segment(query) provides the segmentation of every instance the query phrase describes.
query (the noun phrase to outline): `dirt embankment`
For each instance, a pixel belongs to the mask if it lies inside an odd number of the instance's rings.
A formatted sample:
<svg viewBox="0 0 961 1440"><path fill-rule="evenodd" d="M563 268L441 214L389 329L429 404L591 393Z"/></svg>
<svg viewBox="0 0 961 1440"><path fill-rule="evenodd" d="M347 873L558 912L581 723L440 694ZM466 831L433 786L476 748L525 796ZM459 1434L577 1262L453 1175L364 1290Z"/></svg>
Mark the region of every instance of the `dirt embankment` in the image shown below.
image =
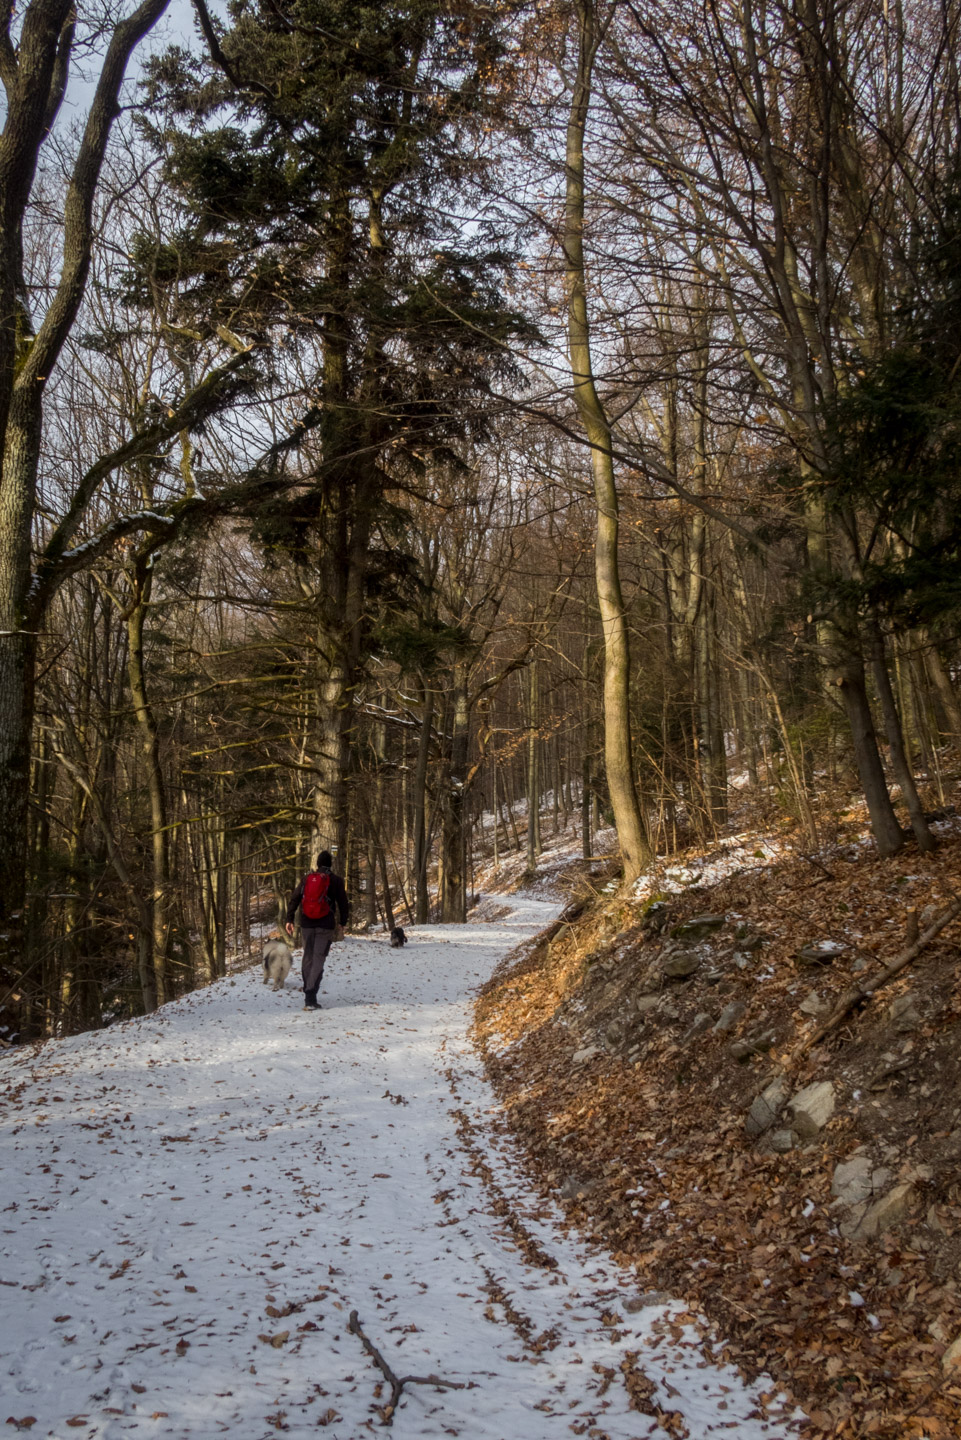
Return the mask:
<svg viewBox="0 0 961 1440"><path fill-rule="evenodd" d="M961 893L961 838L946 834L931 857L909 852L881 862L856 845L817 862L799 856L749 869L658 903L600 899L496 974L478 1004L477 1033L508 1118L545 1190L563 1202L571 1221L637 1269L640 1289L670 1292L706 1314L730 1341L730 1358L753 1373L767 1371L811 1416L811 1435L940 1440L961 1435L961 1370L949 1362L961 1328L961 923L956 919L902 971L798 1060L797 1053L851 986L867 984Z"/></svg>

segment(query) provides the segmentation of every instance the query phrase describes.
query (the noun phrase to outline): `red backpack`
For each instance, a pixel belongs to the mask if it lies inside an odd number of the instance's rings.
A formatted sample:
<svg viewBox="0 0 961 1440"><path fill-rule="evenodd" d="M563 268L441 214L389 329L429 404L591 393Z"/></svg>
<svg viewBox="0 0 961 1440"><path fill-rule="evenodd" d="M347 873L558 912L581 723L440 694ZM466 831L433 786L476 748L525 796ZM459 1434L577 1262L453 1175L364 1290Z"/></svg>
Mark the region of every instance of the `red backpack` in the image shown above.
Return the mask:
<svg viewBox="0 0 961 1440"><path fill-rule="evenodd" d="M305 877L301 906L303 916L308 919L317 920L325 918L332 913L328 897L328 893L331 875L329 871L323 870L318 872L311 872Z"/></svg>

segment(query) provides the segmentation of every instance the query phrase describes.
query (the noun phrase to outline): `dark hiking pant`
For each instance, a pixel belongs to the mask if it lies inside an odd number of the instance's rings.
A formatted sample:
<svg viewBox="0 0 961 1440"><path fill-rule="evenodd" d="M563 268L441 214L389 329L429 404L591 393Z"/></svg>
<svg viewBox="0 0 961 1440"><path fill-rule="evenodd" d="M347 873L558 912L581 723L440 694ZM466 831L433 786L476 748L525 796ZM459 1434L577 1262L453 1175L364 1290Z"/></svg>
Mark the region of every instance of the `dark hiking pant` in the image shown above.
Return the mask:
<svg viewBox="0 0 961 1440"><path fill-rule="evenodd" d="M302 972L304 994L315 997L323 978L325 963L333 938L334 930L321 927L312 927L302 929L303 941Z"/></svg>

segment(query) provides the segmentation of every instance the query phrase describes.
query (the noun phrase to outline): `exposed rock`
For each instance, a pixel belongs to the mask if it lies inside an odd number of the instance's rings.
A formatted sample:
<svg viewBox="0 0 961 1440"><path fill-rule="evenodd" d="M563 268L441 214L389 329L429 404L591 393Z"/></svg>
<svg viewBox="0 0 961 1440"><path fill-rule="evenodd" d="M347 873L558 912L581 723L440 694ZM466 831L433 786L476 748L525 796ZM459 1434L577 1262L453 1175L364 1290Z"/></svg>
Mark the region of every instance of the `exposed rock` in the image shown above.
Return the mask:
<svg viewBox="0 0 961 1440"><path fill-rule="evenodd" d="M643 919L643 929L648 936L660 934L665 927L669 916L669 906L667 901L655 901L649 905Z"/></svg>
<svg viewBox="0 0 961 1440"><path fill-rule="evenodd" d="M689 951L679 951L668 956L662 963L661 970L663 975L672 979L682 979L692 974L701 966L701 961L697 955Z"/></svg>
<svg viewBox="0 0 961 1440"><path fill-rule="evenodd" d="M854 1232L857 1238L872 1238L892 1228L905 1219L916 1197L916 1192L912 1183L906 1182L896 1186L868 1208Z"/></svg>
<svg viewBox="0 0 961 1440"><path fill-rule="evenodd" d="M888 1023L893 1024L898 1033L907 1033L917 1028L921 1021L921 1017L917 1009L917 995L913 992L909 991L893 1000L887 1008L885 1017Z"/></svg>
<svg viewBox="0 0 961 1440"><path fill-rule="evenodd" d="M789 1129L781 1129L772 1133L769 1141L770 1149L775 1153L788 1153L793 1149L795 1141L795 1132Z"/></svg>
<svg viewBox="0 0 961 1440"><path fill-rule="evenodd" d="M656 1008L660 1003L661 998L659 993L655 994L643 994L637 997L634 1002L634 1008L635 1012L642 1015L647 1013Z"/></svg>
<svg viewBox="0 0 961 1440"><path fill-rule="evenodd" d="M762 1134L775 1123L788 1095L788 1086L786 1080L778 1078L764 1089L753 1101L745 1122L745 1130L748 1136L753 1138Z"/></svg>
<svg viewBox="0 0 961 1440"><path fill-rule="evenodd" d="M734 1001L725 1006L713 1028L716 1033L725 1033L731 1030L745 1012L747 1006L742 1002Z"/></svg>
<svg viewBox="0 0 961 1440"><path fill-rule="evenodd" d="M837 1197L840 1204L846 1207L855 1206L868 1199L872 1194L872 1160L867 1154L856 1154L836 1165L832 1179L832 1193Z"/></svg>
<svg viewBox="0 0 961 1440"><path fill-rule="evenodd" d="M887 1167L879 1167L872 1172L872 1192L874 1196L881 1196L888 1188L894 1176L894 1171Z"/></svg>
<svg viewBox="0 0 961 1440"><path fill-rule="evenodd" d="M680 1045L686 1045L699 1036L705 1033L711 1026L711 1015L706 1012L700 1012L681 1038Z"/></svg>
<svg viewBox="0 0 961 1440"><path fill-rule="evenodd" d="M727 917L723 915L701 915L679 925L672 932L673 938L693 940L702 939L722 927L726 922Z"/></svg>
<svg viewBox="0 0 961 1440"><path fill-rule="evenodd" d="M803 1138L811 1138L817 1135L833 1114L835 1109L834 1086L828 1081L816 1083L806 1087L795 1094L789 1105L787 1115L792 1127Z"/></svg>
<svg viewBox="0 0 961 1440"><path fill-rule="evenodd" d="M594 1059L600 1052L598 1046L593 1044L582 1048L574 1053L572 1060L572 1064L576 1066L584 1065Z"/></svg>
<svg viewBox="0 0 961 1440"><path fill-rule="evenodd" d="M825 1013L829 1008L829 1002L822 1000L816 991L812 990L800 1004L799 1009L801 1013L812 1017L816 1017Z"/></svg>
<svg viewBox="0 0 961 1440"><path fill-rule="evenodd" d="M638 1296L626 1299L621 1302L622 1308L626 1313L635 1314L646 1308L661 1306L668 1303L672 1298L669 1292L663 1291L651 1291Z"/></svg>
<svg viewBox="0 0 961 1440"><path fill-rule="evenodd" d="M746 1061L754 1055L765 1053L775 1044L776 1035L773 1030L767 1030L734 1042L730 1048L731 1055L740 1062Z"/></svg>
<svg viewBox="0 0 961 1440"><path fill-rule="evenodd" d="M830 965L846 948L843 943L827 940L823 940L814 944L803 946L796 954L796 962L800 967L821 966Z"/></svg>

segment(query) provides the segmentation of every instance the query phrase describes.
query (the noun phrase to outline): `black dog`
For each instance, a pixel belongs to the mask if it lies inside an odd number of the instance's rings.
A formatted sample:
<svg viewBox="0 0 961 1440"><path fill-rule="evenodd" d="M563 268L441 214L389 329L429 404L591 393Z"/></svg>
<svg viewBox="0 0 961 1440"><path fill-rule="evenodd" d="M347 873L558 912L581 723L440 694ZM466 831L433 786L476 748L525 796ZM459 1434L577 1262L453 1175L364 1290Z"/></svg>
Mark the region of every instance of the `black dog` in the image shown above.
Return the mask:
<svg viewBox="0 0 961 1440"><path fill-rule="evenodd" d="M391 948L399 948L407 943L407 938L404 931L401 927L397 926L390 931L390 944Z"/></svg>

